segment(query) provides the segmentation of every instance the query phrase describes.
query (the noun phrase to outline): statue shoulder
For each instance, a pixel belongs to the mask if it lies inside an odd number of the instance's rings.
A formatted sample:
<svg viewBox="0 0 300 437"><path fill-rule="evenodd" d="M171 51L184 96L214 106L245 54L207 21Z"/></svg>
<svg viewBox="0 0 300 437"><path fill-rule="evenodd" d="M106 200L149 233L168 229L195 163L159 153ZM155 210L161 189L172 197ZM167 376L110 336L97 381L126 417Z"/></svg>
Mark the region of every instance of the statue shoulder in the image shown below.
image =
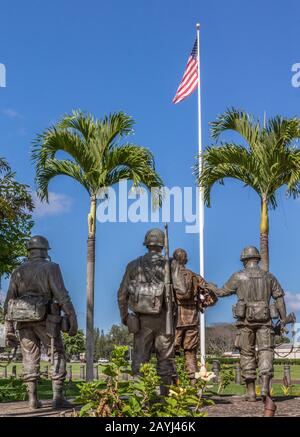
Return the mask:
<svg viewBox="0 0 300 437"><path fill-rule="evenodd" d="M127 264L126 269L127 271L131 271L135 269L141 264L143 256L141 256L131 261Z"/></svg>

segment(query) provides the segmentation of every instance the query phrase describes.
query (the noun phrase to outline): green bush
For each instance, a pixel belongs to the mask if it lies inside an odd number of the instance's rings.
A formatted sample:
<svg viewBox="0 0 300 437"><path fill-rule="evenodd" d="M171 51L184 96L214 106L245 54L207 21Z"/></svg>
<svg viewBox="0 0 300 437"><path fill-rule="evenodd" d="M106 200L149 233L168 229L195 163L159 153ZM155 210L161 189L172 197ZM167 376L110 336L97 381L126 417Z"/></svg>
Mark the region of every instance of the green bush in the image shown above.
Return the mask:
<svg viewBox="0 0 300 437"><path fill-rule="evenodd" d="M179 370L180 375L180 384L170 387L169 396L161 396L157 394L157 388L162 383L153 364L149 363L143 364L140 369L140 376L134 379L122 380L122 375L125 374L132 376L126 356L127 352L127 347L116 347L113 352L111 361L109 364L102 366L102 373L107 376L105 382L82 383L79 387L80 393L77 402L83 404L79 416L107 417L195 417L207 415L200 409L205 405L209 405L214 402L202 399L202 394L206 386L206 382L199 378L195 386L189 385L182 366Z"/></svg>
<svg viewBox="0 0 300 437"><path fill-rule="evenodd" d="M0 386L0 402L4 402L19 401L25 400L26 396L26 387L24 383L20 380L18 380L15 378L11 377L7 384L3 386Z"/></svg>

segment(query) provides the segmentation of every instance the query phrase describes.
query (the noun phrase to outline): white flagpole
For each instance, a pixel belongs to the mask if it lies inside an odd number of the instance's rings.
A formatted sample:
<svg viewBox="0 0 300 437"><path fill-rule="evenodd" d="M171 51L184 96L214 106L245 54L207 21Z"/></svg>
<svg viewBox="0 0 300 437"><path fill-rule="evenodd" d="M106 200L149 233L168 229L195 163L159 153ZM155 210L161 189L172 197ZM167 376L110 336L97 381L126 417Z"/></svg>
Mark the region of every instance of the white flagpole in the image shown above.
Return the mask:
<svg viewBox="0 0 300 437"><path fill-rule="evenodd" d="M201 90L200 83L201 79L200 74L200 25L198 22L196 26L197 32L197 46L198 68L198 153L199 157L198 158L199 169L201 172L202 164L202 128L201 105ZM198 189L199 201L199 252L200 274L204 278L204 207L203 190ZM200 342L201 364L201 368L205 367L205 314L200 312Z"/></svg>

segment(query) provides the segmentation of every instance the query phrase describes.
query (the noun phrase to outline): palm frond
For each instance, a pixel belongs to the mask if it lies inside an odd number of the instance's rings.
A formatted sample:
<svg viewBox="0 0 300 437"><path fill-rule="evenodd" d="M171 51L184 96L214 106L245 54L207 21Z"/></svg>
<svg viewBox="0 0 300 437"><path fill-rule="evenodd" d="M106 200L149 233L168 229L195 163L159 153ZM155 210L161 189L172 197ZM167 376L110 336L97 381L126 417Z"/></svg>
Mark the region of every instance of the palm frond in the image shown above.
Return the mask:
<svg viewBox="0 0 300 437"><path fill-rule="evenodd" d="M132 118L124 113L125 112L120 111L115 113L110 114L97 122L98 136L102 138L102 143L105 143L108 147L112 147L114 142L118 139L133 133L133 126L134 122Z"/></svg>
<svg viewBox="0 0 300 437"><path fill-rule="evenodd" d="M226 131L229 130L235 131L243 137L251 147L254 147L258 140L260 130L260 126L258 121L244 111L231 108L226 111L217 118L217 120L211 123L211 135L213 139L218 140L221 134Z"/></svg>
<svg viewBox="0 0 300 437"><path fill-rule="evenodd" d="M57 123L57 128L61 130L70 130L78 135L82 135L82 136L87 142L95 135L96 127L96 121L92 115L88 113L84 113L83 111L79 110L73 110L71 114L67 114Z"/></svg>
<svg viewBox="0 0 300 437"><path fill-rule="evenodd" d="M195 165L194 170L199 186L204 190L204 200L208 207L211 203L210 193L213 186L216 182L224 184L224 178L232 178L242 181L246 186L250 186L256 190L260 196L261 189L260 184L260 177L259 168L250 151L243 147L232 143L224 143L219 147L208 147L203 154L203 167L200 169L198 164Z"/></svg>
<svg viewBox="0 0 300 437"><path fill-rule="evenodd" d="M68 154L81 166L84 171L88 171L93 167L95 160L88 148L77 133L61 129L57 129L57 127L51 127L41 134L37 136L33 144L32 153L31 155L32 159L35 163L37 171L41 168L44 168L47 160L55 158L57 152L62 151Z"/></svg>
<svg viewBox="0 0 300 437"><path fill-rule="evenodd" d="M89 194L91 194L93 190L91 186L90 182L78 164L70 160L48 159L45 163L45 167L40 169L36 176L37 190L37 194L40 199L48 201L48 190L49 184L52 179L57 176L68 176L74 179L78 182L84 187L85 187Z"/></svg>
<svg viewBox="0 0 300 437"><path fill-rule="evenodd" d="M300 120L297 118L286 118L279 116L269 119L266 129L267 134L270 135L273 140L273 143L276 147L281 146L286 147L290 145L294 141L300 139Z"/></svg>

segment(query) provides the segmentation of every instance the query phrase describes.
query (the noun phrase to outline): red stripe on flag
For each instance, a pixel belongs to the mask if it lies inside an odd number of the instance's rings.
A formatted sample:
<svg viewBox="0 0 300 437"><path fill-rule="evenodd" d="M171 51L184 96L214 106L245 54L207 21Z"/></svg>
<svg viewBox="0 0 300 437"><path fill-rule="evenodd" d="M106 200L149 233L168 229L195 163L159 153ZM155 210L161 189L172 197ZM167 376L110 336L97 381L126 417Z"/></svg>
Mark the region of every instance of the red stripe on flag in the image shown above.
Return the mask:
<svg viewBox="0 0 300 437"><path fill-rule="evenodd" d="M198 84L198 60L196 56L196 51L197 49L196 42L189 58L182 78L175 95L172 103L178 103L188 96L194 91Z"/></svg>

